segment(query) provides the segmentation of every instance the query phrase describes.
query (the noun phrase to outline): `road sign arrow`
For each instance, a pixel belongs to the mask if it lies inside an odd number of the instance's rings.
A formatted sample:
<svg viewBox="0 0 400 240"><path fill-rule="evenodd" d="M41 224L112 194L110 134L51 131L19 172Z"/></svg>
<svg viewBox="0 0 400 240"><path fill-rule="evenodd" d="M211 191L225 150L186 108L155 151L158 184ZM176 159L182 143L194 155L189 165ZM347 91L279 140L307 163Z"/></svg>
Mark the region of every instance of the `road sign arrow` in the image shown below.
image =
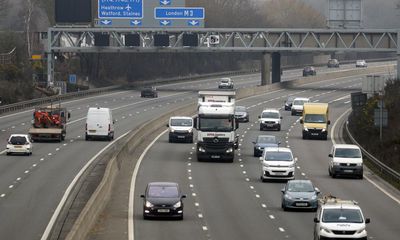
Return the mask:
<svg viewBox="0 0 400 240"><path fill-rule="evenodd" d="M165 0L160 0L160 5L164 5L164 6L172 4L171 3L171 1Z"/></svg>
<svg viewBox="0 0 400 240"><path fill-rule="evenodd" d="M199 26L200 24L200 22L196 20L190 20L192 21L188 21L188 25L193 26Z"/></svg>
<svg viewBox="0 0 400 240"><path fill-rule="evenodd" d="M139 26L142 25L142 21L138 20L132 20L131 23L131 25L135 26Z"/></svg>
<svg viewBox="0 0 400 240"><path fill-rule="evenodd" d="M109 25L113 22L107 19L106 20L102 20L100 21L101 25Z"/></svg>
<svg viewBox="0 0 400 240"><path fill-rule="evenodd" d="M161 22L160 20L160 24L164 26L166 26L171 25L171 21L166 20L162 20Z"/></svg>

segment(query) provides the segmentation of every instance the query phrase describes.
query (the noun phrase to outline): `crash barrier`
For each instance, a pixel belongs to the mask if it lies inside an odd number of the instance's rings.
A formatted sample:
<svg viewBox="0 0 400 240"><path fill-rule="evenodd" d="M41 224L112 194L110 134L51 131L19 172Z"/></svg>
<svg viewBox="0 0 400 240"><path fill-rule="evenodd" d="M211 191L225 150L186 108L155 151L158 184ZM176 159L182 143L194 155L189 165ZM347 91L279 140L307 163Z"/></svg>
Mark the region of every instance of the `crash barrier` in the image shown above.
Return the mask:
<svg viewBox="0 0 400 240"><path fill-rule="evenodd" d="M346 122L345 127L345 132L349 138L352 143L360 147L361 150L363 154L367 159L379 172L381 174L390 181L397 184L398 185L400 185L400 173L397 172L376 158L361 146L356 140L351 133L349 129L348 122Z"/></svg>
<svg viewBox="0 0 400 240"><path fill-rule="evenodd" d="M117 145L122 147L111 149L114 152L107 165L103 178L98 186L81 212L67 236L67 240L85 239L89 232L104 209L111 196L114 182L119 173L121 163L130 157L135 149L142 143L144 138L149 136L156 131L163 127L167 123L170 116L182 115L191 116L195 114L197 103L193 103L164 114L160 117L142 125L133 130L129 135L124 138L120 139ZM248 88L238 89L236 93L236 99L241 99L288 87L294 87L305 83L318 82L324 80L337 78L354 75L360 75L369 74L375 72L386 71L388 66L381 66L379 67L373 67L366 69L357 69L340 72L327 73L312 77L302 78L288 82L277 83L265 86L261 86Z"/></svg>

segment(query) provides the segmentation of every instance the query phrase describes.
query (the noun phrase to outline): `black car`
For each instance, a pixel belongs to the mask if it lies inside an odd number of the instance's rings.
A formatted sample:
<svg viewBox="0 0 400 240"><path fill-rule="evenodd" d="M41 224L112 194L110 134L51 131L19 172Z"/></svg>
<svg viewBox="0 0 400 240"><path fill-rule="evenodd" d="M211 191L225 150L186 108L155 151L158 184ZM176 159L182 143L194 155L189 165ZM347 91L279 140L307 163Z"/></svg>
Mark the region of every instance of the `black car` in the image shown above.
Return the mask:
<svg viewBox="0 0 400 240"><path fill-rule="evenodd" d="M140 195L143 199L143 218L147 219L151 217L163 217L176 218L182 220L183 218L183 203L182 199L187 197L182 194L178 184L171 182L152 182L148 184L144 195Z"/></svg>
<svg viewBox="0 0 400 240"><path fill-rule="evenodd" d="M339 68L340 65L338 60L336 59L330 59L327 64L327 67L330 68L334 67L335 68Z"/></svg>
<svg viewBox="0 0 400 240"><path fill-rule="evenodd" d="M256 140L257 141L253 142L254 146L254 157L259 157L262 155L264 148L269 147L278 147L279 142L277 141L275 136L271 135L259 135Z"/></svg>
<svg viewBox="0 0 400 240"><path fill-rule="evenodd" d="M314 67L310 66L308 66L304 68L303 71L303 77L311 75L311 76L315 76L316 75L316 71Z"/></svg>
<svg viewBox="0 0 400 240"><path fill-rule="evenodd" d="M151 97L156 98L158 97L158 93L155 87L151 86L147 86L149 87L144 87L141 91L141 97Z"/></svg>
<svg viewBox="0 0 400 240"><path fill-rule="evenodd" d="M289 96L285 102L285 109L286 111L290 111L294 100L296 97L294 96Z"/></svg>
<svg viewBox="0 0 400 240"><path fill-rule="evenodd" d="M241 106L237 106L235 107L235 111L234 115L238 122L249 122L249 114L246 108L247 107Z"/></svg>

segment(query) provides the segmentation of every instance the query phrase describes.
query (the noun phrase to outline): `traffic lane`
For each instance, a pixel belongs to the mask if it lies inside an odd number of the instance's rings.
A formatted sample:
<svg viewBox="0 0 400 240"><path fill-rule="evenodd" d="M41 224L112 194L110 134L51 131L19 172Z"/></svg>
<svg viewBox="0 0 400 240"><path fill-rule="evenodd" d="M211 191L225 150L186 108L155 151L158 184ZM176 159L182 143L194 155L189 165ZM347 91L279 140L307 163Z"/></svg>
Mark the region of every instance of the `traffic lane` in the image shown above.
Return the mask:
<svg viewBox="0 0 400 240"><path fill-rule="evenodd" d="M399 232L396 220L400 213L400 209L398 204L379 190L366 180L361 180L349 178L343 179L332 179L328 174L328 157L332 144L330 141L327 142L323 141L311 140L303 141L300 136L301 131L300 126L296 126L296 130L297 134L290 140L293 148L302 163L302 169L306 170L308 175L320 188L324 193L328 193L340 198L354 200L358 201L364 213L365 217L371 217L372 223L367 226L370 238L397 239ZM334 103L331 107L331 121L334 123L337 118L350 107L348 104L340 103ZM377 209L377 203L380 203ZM336 112L336 105L338 109Z"/></svg>
<svg viewBox="0 0 400 240"><path fill-rule="evenodd" d="M189 152L192 148L193 144L179 143L168 143L168 134L164 134L150 149L143 160L138 173L135 189L134 216L135 230L134 228L135 239L198 239L200 240L207 239L207 232L203 230L203 219L198 216L200 208L195 205L196 197L192 196L192 192L188 178L189 174L188 170L190 166L188 166L190 156ZM143 220L143 201L139 196L145 192L146 185L150 182L177 182L181 188L183 193L187 195L187 199L183 199L184 205L184 218L182 221L171 219L164 220L160 219Z"/></svg>
<svg viewBox="0 0 400 240"><path fill-rule="evenodd" d="M36 167L27 178L0 202L0 206L7 206L2 213L14 214L15 221L19 221L19 225L29 225L29 229L23 233L10 230L9 226L14 223L9 221L5 218L2 218L3 223L0 232L7 236L13 236L8 239L32 239L27 236L32 236L41 235L53 212L62 196L64 191L77 173L88 160L103 148L109 142L95 141L87 142L83 140L84 126L84 121L76 123L69 133L69 137L67 146L55 152L54 145L48 144L44 144L43 155L46 156L51 153L51 157L47 158L43 161L38 160ZM138 110L137 106L131 106L130 112L127 110L120 113L115 113L116 118L122 118L122 114L133 113L131 117L118 121L116 137L135 127L140 125L164 112L170 111L175 108L183 105L188 102L182 101L175 103L172 100L175 98L171 97L170 103L159 109L143 111L139 114L133 114ZM36 195L34 202L38 207L31 211L40 211L41 221L36 221L35 224L28 224L31 219L23 217L18 207L25 204L36 192L48 192L40 197ZM7 205L11 201L18 201L19 205ZM26 169L14 170L17 174L23 173ZM38 189L42 186L46 186L44 189ZM46 201L46 206L41 204ZM74 142L68 143L71 140ZM50 199L48 195L51 195ZM6 214L1 216L7 216Z"/></svg>

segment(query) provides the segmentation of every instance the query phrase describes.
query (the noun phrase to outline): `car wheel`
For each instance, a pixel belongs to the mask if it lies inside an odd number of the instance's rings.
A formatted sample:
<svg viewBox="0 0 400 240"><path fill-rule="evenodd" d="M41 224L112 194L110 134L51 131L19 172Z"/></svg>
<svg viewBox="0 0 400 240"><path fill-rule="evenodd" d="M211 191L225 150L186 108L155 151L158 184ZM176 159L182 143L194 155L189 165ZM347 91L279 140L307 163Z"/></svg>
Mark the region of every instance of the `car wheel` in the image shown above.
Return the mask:
<svg viewBox="0 0 400 240"><path fill-rule="evenodd" d="M183 220L183 214L182 216L180 216L176 219L179 220Z"/></svg>
<svg viewBox="0 0 400 240"><path fill-rule="evenodd" d="M336 174L332 172L331 171L331 176L332 178L336 178Z"/></svg>
<svg viewBox="0 0 400 240"><path fill-rule="evenodd" d="M295 114L295 112L293 111L291 111L291 116L294 116Z"/></svg>
<svg viewBox="0 0 400 240"><path fill-rule="evenodd" d="M307 138L305 134L303 134L302 137L302 139L306 139Z"/></svg>
<svg viewBox="0 0 400 240"><path fill-rule="evenodd" d="M329 166L328 171L329 176L332 176L331 170Z"/></svg>
<svg viewBox="0 0 400 240"><path fill-rule="evenodd" d="M254 149L253 155L254 157L258 157L258 154L256 150Z"/></svg>
<svg viewBox="0 0 400 240"><path fill-rule="evenodd" d="M358 176L359 177L357 178L362 180L363 178L363 174L361 174Z"/></svg>
<svg viewBox="0 0 400 240"><path fill-rule="evenodd" d="M11 155L11 152L7 152L6 155Z"/></svg>
<svg viewBox="0 0 400 240"><path fill-rule="evenodd" d="M261 182L266 182L266 178L265 180L261 175L260 178Z"/></svg>
<svg viewBox="0 0 400 240"><path fill-rule="evenodd" d="M259 131L263 131L263 127L261 125L259 129L261 130Z"/></svg>
<svg viewBox="0 0 400 240"><path fill-rule="evenodd" d="M277 131L281 131L281 125L279 125L277 129Z"/></svg>
<svg viewBox="0 0 400 240"><path fill-rule="evenodd" d="M170 136L169 138L169 143L172 143L173 141L173 140Z"/></svg>

